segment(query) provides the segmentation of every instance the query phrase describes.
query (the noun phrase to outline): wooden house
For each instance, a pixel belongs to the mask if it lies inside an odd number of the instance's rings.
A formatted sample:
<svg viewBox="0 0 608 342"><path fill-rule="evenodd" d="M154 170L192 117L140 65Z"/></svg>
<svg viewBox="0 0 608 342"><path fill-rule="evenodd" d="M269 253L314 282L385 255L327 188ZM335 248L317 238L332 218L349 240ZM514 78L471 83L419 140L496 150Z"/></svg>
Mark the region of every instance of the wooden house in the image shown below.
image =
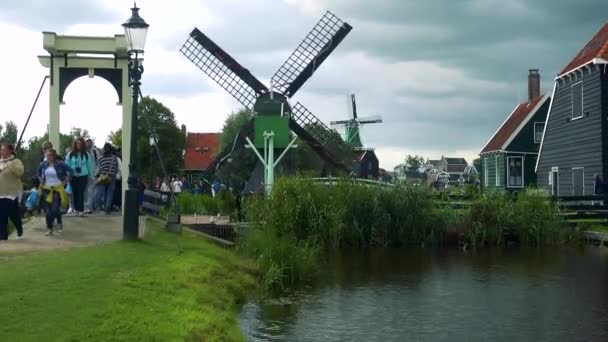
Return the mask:
<svg viewBox="0 0 608 342"><path fill-rule="evenodd" d="M207 172L209 167L213 162L219 150L219 141L220 133L188 133L186 146L184 156L184 167L181 171L191 182L193 178L202 176Z"/></svg>
<svg viewBox="0 0 608 342"><path fill-rule="evenodd" d="M608 76L607 72L608 56L608 22L595 35L562 70L556 77L547 121L540 148L540 153L536 166L536 171L538 178L538 187L555 196L581 196L593 194L594 174L599 174L605 181L608 174Z"/></svg>
<svg viewBox="0 0 608 342"><path fill-rule="evenodd" d="M540 95L540 76L537 69L530 69L528 79L528 101L517 105L492 136L480 152L481 166L481 182L482 190L496 189L512 191L516 191L531 185L535 185L537 180L534 170L536 163L545 123L550 103L550 97L546 95Z"/></svg>

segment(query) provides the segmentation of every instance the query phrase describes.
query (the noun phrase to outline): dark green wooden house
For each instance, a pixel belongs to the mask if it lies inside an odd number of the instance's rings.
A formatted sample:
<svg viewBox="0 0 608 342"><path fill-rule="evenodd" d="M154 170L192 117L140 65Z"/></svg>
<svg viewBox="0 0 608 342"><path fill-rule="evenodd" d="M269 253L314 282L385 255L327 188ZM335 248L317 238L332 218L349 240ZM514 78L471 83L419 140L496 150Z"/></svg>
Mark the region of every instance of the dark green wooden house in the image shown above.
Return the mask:
<svg viewBox="0 0 608 342"><path fill-rule="evenodd" d="M511 113L486 144L480 153L481 165L480 175L482 190L498 189L512 191L518 191L528 186L536 184L536 178L535 167L550 102L550 95L540 95L540 77L537 69L532 69L529 75L529 101L518 105Z"/></svg>

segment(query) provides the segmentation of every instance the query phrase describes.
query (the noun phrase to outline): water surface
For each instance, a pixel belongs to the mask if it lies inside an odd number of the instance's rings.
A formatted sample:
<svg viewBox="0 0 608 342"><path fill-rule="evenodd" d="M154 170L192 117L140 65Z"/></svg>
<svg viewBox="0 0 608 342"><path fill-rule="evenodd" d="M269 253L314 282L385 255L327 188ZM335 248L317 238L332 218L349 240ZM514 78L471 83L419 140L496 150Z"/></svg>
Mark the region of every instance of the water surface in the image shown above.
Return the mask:
<svg viewBox="0 0 608 342"><path fill-rule="evenodd" d="M470 252L455 250L403 250L349 251L331 256L318 284L287 297L245 304L240 315L241 327L250 341L608 341L608 249L590 247L585 249L517 249Z"/></svg>

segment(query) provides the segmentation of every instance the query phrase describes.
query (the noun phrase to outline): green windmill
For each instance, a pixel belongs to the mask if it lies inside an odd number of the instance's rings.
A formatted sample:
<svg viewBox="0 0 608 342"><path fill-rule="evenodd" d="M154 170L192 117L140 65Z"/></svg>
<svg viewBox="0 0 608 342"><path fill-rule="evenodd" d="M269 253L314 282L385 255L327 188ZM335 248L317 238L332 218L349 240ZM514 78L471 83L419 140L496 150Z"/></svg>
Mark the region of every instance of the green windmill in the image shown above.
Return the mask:
<svg viewBox="0 0 608 342"><path fill-rule="evenodd" d="M270 79L270 88L267 87L201 31L195 28L180 50L181 53L249 110L254 113L252 120L242 127L233 143L218 155L210 167L215 170L225 161L230 163L232 151L244 145L253 150L264 166L265 193L270 194L274 180L274 168L289 149L294 147L295 137L299 137L322 157L326 161L346 171L356 170L353 149L343 142L339 135L328 127L299 102L292 106L288 101L306 82L353 28L330 12L327 12L298 46L286 61ZM275 152L280 154L275 161Z"/></svg>
<svg viewBox="0 0 608 342"><path fill-rule="evenodd" d="M345 142L355 149L362 149L363 147L360 136L360 126L365 124L382 123L382 118L379 116L375 116L363 118L358 118L357 113L355 95L352 94L347 97L347 111L350 118L345 120L331 121L330 126L344 126L344 133L343 138Z"/></svg>

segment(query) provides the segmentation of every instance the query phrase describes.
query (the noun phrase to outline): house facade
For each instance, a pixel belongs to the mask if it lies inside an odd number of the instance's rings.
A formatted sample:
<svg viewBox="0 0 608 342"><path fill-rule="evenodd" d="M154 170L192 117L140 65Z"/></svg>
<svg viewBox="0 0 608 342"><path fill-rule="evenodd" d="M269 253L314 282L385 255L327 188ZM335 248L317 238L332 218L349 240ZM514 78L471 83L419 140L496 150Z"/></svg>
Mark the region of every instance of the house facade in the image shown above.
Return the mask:
<svg viewBox="0 0 608 342"><path fill-rule="evenodd" d="M536 185L537 179L535 169L545 124L550 104L550 95L540 95L540 76L537 69L530 69L529 74L529 98L527 102L519 104L515 108L497 130L486 144L480 153L481 169L480 177L482 190L497 190L518 191L528 186Z"/></svg>
<svg viewBox="0 0 608 342"><path fill-rule="evenodd" d="M194 178L203 176L213 162L219 150L219 142L220 133L188 133L184 157L184 168L182 172L188 179L190 182Z"/></svg>
<svg viewBox="0 0 608 342"><path fill-rule="evenodd" d="M459 158L445 157L443 155L439 161L438 169L439 172L444 172L449 174L450 183L458 183L461 176L465 178L466 174L465 174L468 164L464 158Z"/></svg>
<svg viewBox="0 0 608 342"><path fill-rule="evenodd" d="M600 30L564 68L556 78L546 126L543 136L536 168L539 187L554 196L581 196L593 194L594 175L597 174L606 180L608 168L608 87L607 67L608 61L608 24L605 24Z"/></svg>

